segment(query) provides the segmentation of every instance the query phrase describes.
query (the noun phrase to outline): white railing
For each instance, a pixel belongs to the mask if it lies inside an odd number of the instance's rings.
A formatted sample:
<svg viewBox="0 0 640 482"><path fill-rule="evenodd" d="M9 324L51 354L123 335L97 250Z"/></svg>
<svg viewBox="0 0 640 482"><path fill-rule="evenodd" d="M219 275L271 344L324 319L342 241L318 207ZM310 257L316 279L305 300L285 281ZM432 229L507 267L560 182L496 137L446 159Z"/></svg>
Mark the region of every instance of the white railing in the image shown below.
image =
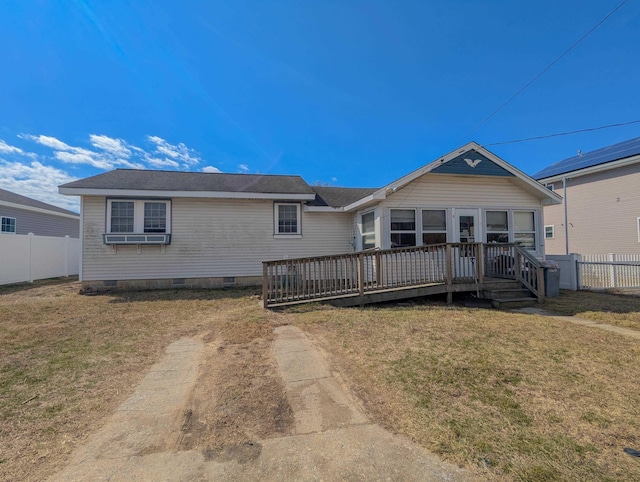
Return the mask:
<svg viewBox="0 0 640 482"><path fill-rule="evenodd" d="M11 234L0 234L0 285L23 282L33 282L34 280L65 276L77 275L79 271L80 239L67 237L57 237Z"/></svg>

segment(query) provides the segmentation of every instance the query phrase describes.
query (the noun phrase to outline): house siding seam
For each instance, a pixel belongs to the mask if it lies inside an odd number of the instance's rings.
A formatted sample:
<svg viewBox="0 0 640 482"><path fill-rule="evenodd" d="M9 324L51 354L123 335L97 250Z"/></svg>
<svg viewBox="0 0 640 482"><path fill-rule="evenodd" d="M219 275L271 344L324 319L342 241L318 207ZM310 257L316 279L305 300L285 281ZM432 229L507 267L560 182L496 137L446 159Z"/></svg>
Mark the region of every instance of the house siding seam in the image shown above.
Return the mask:
<svg viewBox="0 0 640 482"><path fill-rule="evenodd" d="M25 234L33 233L39 236L63 237L68 235L73 238L79 238L79 219L72 219L61 216L50 215L29 210L5 206L0 206L0 216L16 218L16 234Z"/></svg>
<svg viewBox="0 0 640 482"><path fill-rule="evenodd" d="M331 213L301 212L302 236L294 239L274 238L274 215L273 202L266 201L172 198L172 243L163 248L159 246L141 246L138 254L138 246L118 246L114 248L103 244L102 235L105 231L105 212L106 198L102 196L85 196L83 203L83 221L84 239L82 257L83 281L106 280L146 280L176 278L209 278L262 276L262 261L279 259L347 253L351 250L353 223L352 213Z"/></svg>
<svg viewBox="0 0 640 482"><path fill-rule="evenodd" d="M605 254L609 253L630 254L640 254L637 219L640 215L640 163L611 170L591 174L572 179L569 172L567 182L567 204L569 228L569 252L584 254ZM566 254L564 216L564 204L544 207L545 225L554 225L555 238L546 240L546 250L548 254ZM565 196L561 181L554 183L556 193Z"/></svg>

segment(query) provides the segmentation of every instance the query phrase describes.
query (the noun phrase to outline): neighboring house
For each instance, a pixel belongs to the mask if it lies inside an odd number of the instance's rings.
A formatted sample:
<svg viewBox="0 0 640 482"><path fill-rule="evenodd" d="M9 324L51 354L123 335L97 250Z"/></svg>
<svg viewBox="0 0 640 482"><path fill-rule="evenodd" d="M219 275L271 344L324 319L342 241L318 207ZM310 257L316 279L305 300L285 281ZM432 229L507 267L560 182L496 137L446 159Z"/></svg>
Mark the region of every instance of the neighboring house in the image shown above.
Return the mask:
<svg viewBox="0 0 640 482"><path fill-rule="evenodd" d="M20 195L0 188L0 234L27 234L32 233L39 236L63 237L68 235L73 238L79 238L80 216L74 212Z"/></svg>
<svg viewBox="0 0 640 482"><path fill-rule="evenodd" d="M172 172L119 169L59 186L61 194L81 196L82 244L81 279L85 288L258 285L261 281L262 261L346 253L357 250L453 242L516 242L526 247L537 257L544 257L543 206L562 202L560 197L476 143L471 143L381 188L346 188L310 186L299 176Z"/></svg>
<svg viewBox="0 0 640 482"><path fill-rule="evenodd" d="M622 254L640 254L640 137L586 153L582 153L554 164L537 173L533 177L563 197L563 204L545 206L545 242L547 254L564 254L575 253L590 255L613 253Z"/></svg>

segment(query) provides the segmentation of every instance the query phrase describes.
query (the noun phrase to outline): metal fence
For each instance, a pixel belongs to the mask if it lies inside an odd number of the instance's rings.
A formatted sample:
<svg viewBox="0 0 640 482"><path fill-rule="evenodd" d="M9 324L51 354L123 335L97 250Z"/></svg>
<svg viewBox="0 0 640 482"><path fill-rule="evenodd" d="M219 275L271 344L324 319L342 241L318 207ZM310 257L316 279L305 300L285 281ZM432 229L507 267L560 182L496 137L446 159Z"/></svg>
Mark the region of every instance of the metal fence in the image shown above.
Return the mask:
<svg viewBox="0 0 640 482"><path fill-rule="evenodd" d="M577 262L579 285L579 289L640 288L640 255L631 255L608 254L604 255L582 255Z"/></svg>

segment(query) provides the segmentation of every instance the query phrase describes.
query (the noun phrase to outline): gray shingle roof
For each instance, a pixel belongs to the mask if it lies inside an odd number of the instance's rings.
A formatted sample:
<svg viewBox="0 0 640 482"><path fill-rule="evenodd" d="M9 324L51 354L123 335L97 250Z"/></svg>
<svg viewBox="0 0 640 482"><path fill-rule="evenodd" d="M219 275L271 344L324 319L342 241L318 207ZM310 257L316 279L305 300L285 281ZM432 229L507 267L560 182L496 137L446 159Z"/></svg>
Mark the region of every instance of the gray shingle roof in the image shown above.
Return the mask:
<svg viewBox="0 0 640 482"><path fill-rule="evenodd" d="M316 199L307 203L310 206L318 206L341 207L348 205L371 194L377 190L377 188L352 188L330 187L320 187L312 186L312 188L317 194Z"/></svg>
<svg viewBox="0 0 640 482"><path fill-rule="evenodd" d="M0 189L0 201L32 207L56 212L78 216L78 214L74 212L46 203L34 199L2 189Z"/></svg>
<svg viewBox="0 0 640 482"><path fill-rule="evenodd" d="M574 156L555 163L540 171L531 177L538 180L606 163L631 157L640 154L640 137L622 142L586 153Z"/></svg>
<svg viewBox="0 0 640 482"><path fill-rule="evenodd" d="M204 173L168 171L120 169L108 172L62 185L61 188L109 189L132 190L202 191L245 193L303 194L315 194L310 186L299 176L244 174Z"/></svg>

